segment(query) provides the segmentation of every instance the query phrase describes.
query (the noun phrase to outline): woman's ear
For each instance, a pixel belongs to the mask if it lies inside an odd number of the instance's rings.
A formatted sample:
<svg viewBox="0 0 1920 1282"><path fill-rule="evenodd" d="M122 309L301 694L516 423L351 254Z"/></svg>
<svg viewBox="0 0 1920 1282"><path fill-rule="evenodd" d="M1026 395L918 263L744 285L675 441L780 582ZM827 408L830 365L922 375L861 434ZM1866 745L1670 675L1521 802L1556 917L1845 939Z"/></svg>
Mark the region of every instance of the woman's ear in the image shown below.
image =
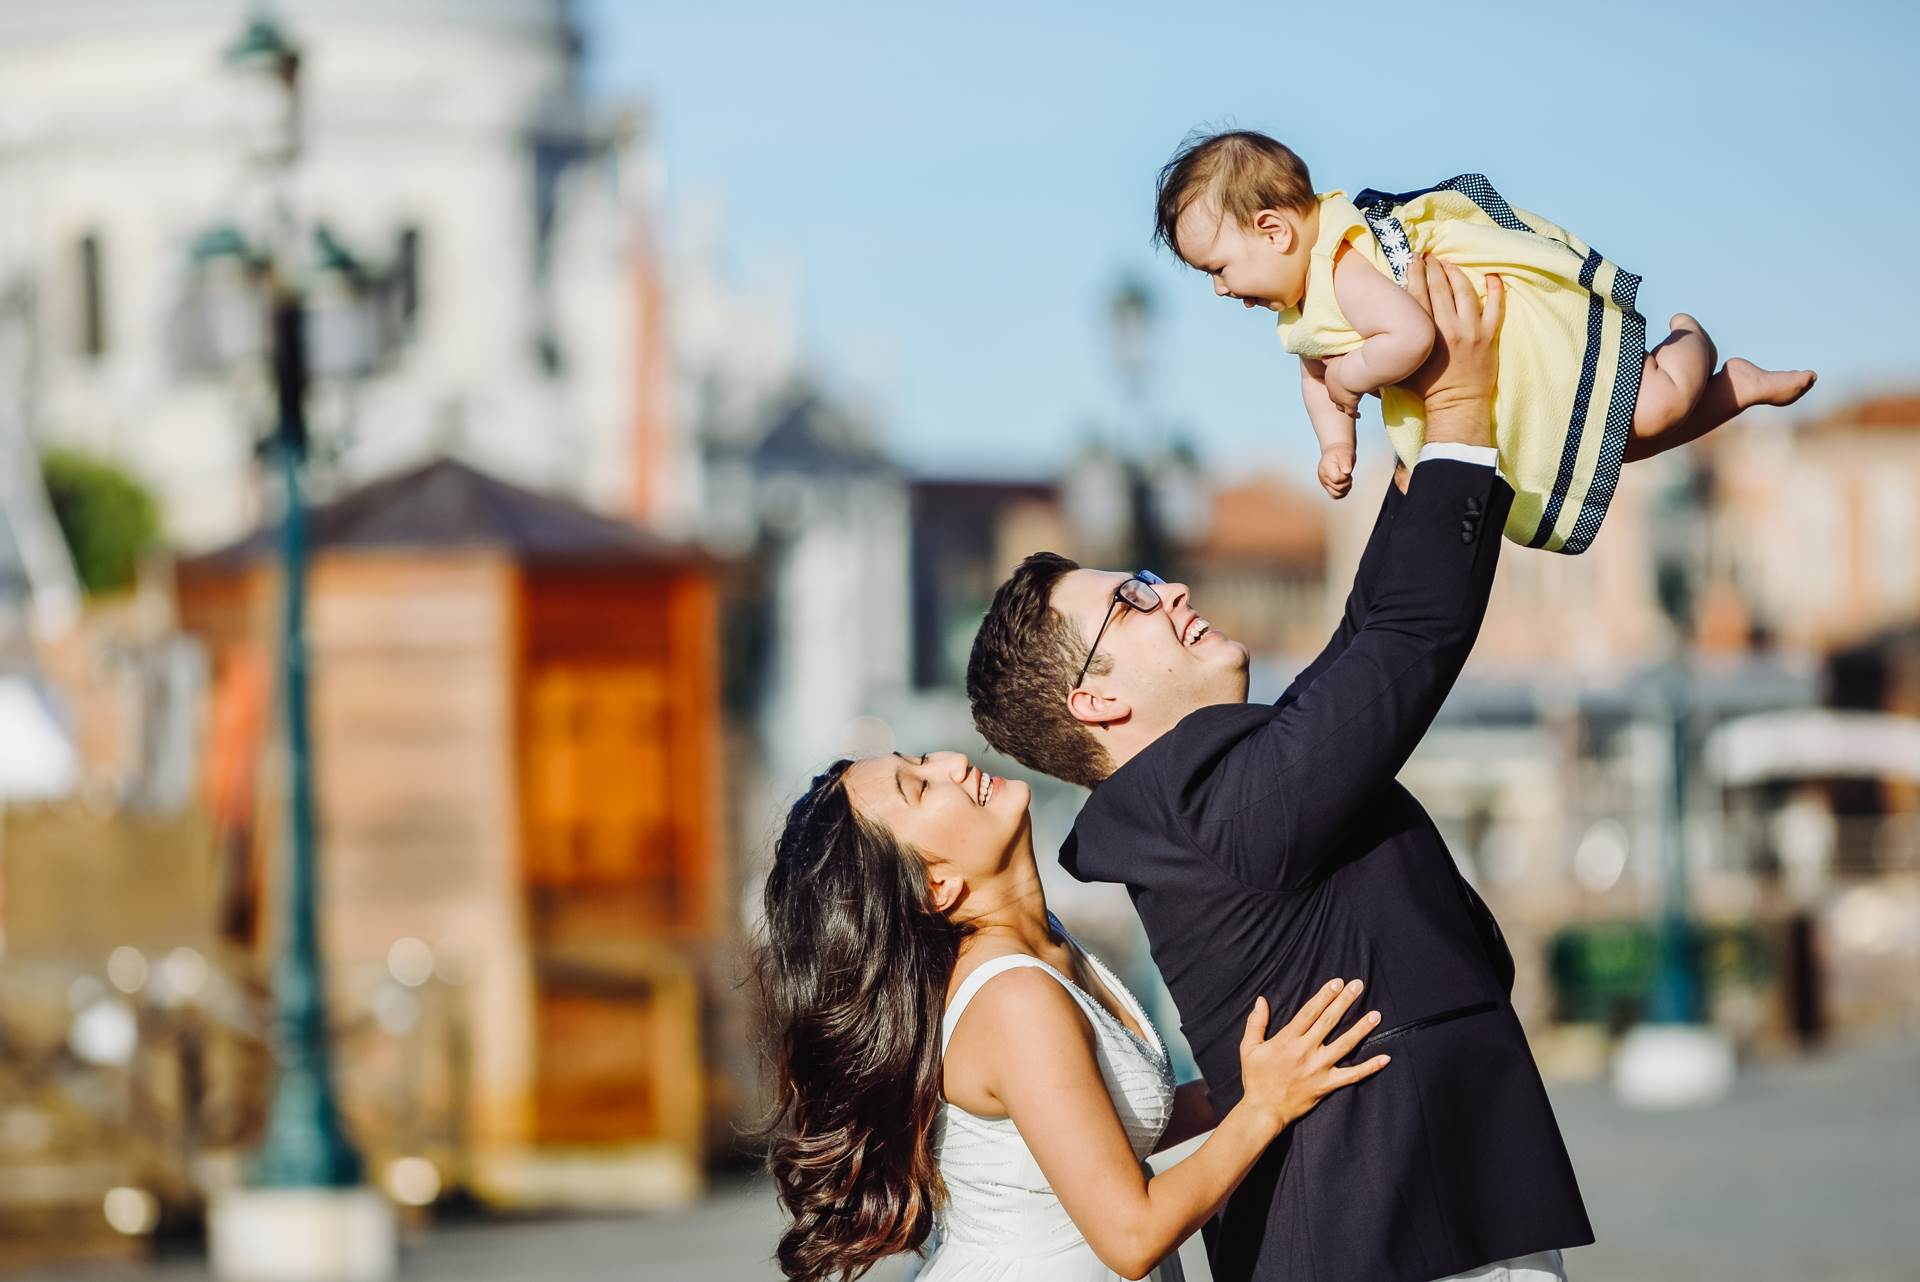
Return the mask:
<svg viewBox="0 0 1920 1282"><path fill-rule="evenodd" d="M1262 209L1256 216L1254 222L1255 231L1282 254L1293 250L1297 237L1297 230L1293 221L1282 212L1274 209Z"/></svg>
<svg viewBox="0 0 1920 1282"><path fill-rule="evenodd" d="M934 908L941 913L949 912L965 895L966 883L957 870L948 865L940 863L931 863L926 867L930 895Z"/></svg>

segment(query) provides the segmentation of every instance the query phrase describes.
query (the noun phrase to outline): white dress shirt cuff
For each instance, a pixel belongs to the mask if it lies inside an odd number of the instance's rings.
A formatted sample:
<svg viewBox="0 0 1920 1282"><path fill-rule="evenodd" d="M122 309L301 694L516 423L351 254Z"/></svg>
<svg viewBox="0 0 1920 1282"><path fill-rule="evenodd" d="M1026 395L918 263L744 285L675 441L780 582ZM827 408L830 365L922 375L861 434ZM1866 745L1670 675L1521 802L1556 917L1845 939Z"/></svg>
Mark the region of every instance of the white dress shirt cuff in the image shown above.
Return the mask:
<svg viewBox="0 0 1920 1282"><path fill-rule="evenodd" d="M1491 467L1497 464L1497 450L1491 446L1476 446L1446 442L1424 443L1415 464L1438 458L1448 459Z"/></svg>

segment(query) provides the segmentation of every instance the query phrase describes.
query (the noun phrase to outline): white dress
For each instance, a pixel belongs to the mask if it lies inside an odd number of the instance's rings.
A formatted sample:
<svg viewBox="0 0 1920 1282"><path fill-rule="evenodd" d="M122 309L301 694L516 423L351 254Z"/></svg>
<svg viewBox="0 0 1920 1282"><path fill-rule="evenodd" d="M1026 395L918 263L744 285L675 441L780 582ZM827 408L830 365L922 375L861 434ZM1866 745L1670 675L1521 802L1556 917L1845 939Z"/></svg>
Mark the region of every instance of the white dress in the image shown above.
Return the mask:
<svg viewBox="0 0 1920 1282"><path fill-rule="evenodd" d="M936 1121L936 1154L948 1194L947 1206L937 1218L929 1256L916 1275L917 1282L1114 1282L1121 1277L1102 1263L1067 1214L1010 1118L984 1118L943 1102ZM1074 981L1036 957L1014 954L989 960L971 973L955 993L943 1018L942 1051L969 1001L994 976L1022 967L1040 968L1059 981L1079 1004L1096 1033L1098 1064L1136 1157L1142 1160L1154 1149L1171 1116L1175 1086L1168 1054L1142 1006L1107 968L1068 936L1069 942L1147 1034L1143 1040ZM1177 1258L1171 1255L1147 1276L1160 1282L1184 1282Z"/></svg>

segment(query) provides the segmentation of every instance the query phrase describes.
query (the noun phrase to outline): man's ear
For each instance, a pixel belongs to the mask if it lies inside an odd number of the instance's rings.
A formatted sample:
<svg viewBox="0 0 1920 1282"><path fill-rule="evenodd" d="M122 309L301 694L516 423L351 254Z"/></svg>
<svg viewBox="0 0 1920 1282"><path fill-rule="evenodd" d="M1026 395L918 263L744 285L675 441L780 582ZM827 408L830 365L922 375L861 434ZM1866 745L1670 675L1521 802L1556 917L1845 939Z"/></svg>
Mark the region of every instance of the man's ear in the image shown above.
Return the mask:
<svg viewBox="0 0 1920 1282"><path fill-rule="evenodd" d="M1130 715L1130 706L1125 699L1117 695L1096 693L1081 686L1069 693L1069 709L1072 716L1083 724L1098 726L1122 720Z"/></svg>
<svg viewBox="0 0 1920 1282"><path fill-rule="evenodd" d="M957 870L946 864L932 863L927 866L927 875L930 895L935 909L942 913L948 912L964 897L967 887L964 879Z"/></svg>
<svg viewBox="0 0 1920 1282"><path fill-rule="evenodd" d="M1254 225L1255 232L1283 253L1293 250L1298 232L1293 222L1280 211L1273 209L1263 209L1255 216Z"/></svg>

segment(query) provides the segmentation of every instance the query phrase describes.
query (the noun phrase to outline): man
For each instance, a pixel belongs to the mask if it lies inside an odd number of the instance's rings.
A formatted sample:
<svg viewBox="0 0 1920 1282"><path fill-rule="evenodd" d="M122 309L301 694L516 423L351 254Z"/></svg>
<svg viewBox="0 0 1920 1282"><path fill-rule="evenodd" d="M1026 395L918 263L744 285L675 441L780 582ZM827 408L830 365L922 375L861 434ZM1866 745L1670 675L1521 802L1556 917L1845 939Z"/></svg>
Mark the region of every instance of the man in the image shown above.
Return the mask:
<svg viewBox="0 0 1920 1282"><path fill-rule="evenodd" d="M1349 1063L1385 1050L1392 1065L1292 1126L1223 1207L1209 1245L1219 1281L1421 1282L1452 1277L1563 1278L1560 1249L1592 1242L1593 1234L1547 1097L1510 1003L1513 963L1493 917L1458 872L1430 818L1394 777L1437 713L1472 647L1488 600L1512 493L1492 465L1491 402L1503 286L1490 277L1485 308L1459 270L1431 260L1409 273L1409 292L1433 315L1440 339L1412 386L1426 397L1427 442L1416 467L1389 487L1333 640L1273 706L1247 705L1247 651L1197 615L1182 584L1087 570L1045 552L1029 558L997 594L974 644L967 681L977 727L991 745L1030 766L1094 790L1060 854L1074 877L1126 883L1218 1112L1239 1099L1236 1050L1246 1011L1264 994L1272 1010L1293 1010L1329 975L1360 979L1383 1020Z"/></svg>

